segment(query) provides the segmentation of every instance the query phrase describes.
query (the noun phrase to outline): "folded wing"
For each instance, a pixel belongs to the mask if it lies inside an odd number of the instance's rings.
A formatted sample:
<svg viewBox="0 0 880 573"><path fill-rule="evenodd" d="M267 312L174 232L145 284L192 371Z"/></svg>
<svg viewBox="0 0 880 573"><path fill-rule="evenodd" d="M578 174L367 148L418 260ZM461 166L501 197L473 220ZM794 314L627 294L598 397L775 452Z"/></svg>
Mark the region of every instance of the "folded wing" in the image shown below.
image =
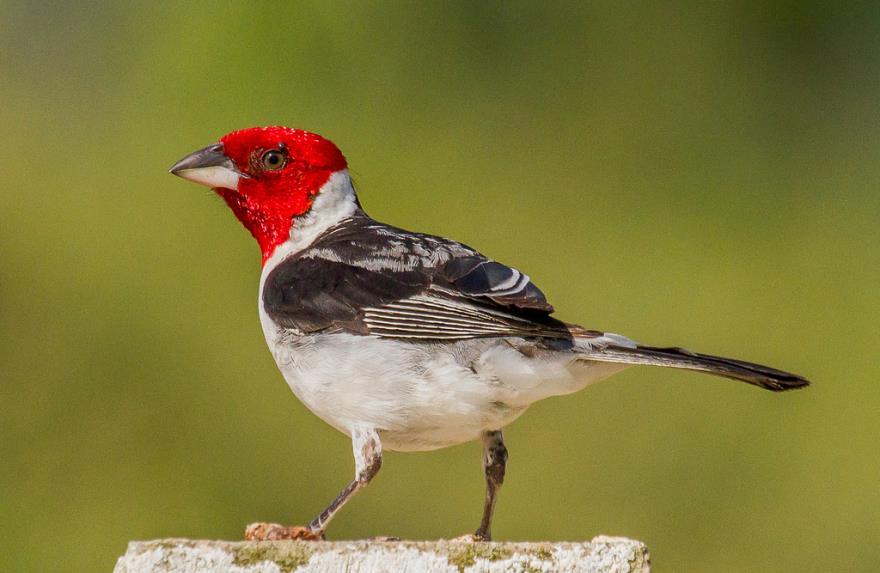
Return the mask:
<svg viewBox="0 0 880 573"><path fill-rule="evenodd" d="M279 264L268 276L263 291L264 309L277 324L303 332L340 331L377 336L418 340L453 340L500 336L534 336L567 338L571 336L565 325L549 316L553 308L528 276L513 268L488 259L466 246L436 237L405 232L391 227L371 225L357 235L336 230L307 250Z"/></svg>

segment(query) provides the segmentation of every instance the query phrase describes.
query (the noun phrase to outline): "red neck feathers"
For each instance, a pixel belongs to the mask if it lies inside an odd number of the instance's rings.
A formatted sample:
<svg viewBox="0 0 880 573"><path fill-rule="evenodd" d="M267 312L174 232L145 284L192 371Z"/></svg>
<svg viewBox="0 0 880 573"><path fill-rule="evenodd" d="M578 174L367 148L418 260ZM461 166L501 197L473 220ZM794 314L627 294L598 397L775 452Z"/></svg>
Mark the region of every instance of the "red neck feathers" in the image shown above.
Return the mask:
<svg viewBox="0 0 880 573"><path fill-rule="evenodd" d="M258 242L262 253L263 265L271 256L277 247L289 238L291 229L295 222L295 218L308 212L320 188L329 179L330 173L322 173L317 176L298 181L296 186L285 186L287 192L277 195L265 192L264 186L250 179L242 179L239 183L239 191L224 189L217 190L236 216Z"/></svg>

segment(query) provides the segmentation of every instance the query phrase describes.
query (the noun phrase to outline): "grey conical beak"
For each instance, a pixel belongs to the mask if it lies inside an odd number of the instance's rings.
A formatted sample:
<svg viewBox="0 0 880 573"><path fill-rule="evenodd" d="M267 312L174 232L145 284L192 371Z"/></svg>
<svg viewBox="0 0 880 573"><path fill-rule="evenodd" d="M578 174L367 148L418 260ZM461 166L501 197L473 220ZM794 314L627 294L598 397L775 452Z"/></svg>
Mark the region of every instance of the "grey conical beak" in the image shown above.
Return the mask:
<svg viewBox="0 0 880 573"><path fill-rule="evenodd" d="M169 169L170 173L197 183L213 188L224 188L237 190L240 178L245 177L236 167L232 161L225 155L223 143L216 143L192 153L181 159Z"/></svg>

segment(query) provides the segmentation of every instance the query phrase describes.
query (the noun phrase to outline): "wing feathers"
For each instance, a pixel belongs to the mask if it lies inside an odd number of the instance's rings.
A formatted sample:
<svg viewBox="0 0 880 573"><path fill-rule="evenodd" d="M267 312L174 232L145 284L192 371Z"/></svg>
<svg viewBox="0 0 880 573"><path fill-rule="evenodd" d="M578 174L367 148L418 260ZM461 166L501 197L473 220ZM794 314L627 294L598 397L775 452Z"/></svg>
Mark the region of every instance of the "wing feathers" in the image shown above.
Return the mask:
<svg viewBox="0 0 880 573"><path fill-rule="evenodd" d="M444 289L430 288L428 292L377 307L364 309L363 319L371 334L392 337L427 337L458 338L462 339L491 336L535 336L570 337L568 330L560 327L550 318L539 323L492 307L478 305L472 300L460 297L454 298L455 294Z"/></svg>
<svg viewBox="0 0 880 573"><path fill-rule="evenodd" d="M379 224L360 212L324 233L306 250L279 263L266 278L262 295L265 312L279 325L305 332L332 330L391 337L447 340L494 336L546 336L556 338L570 338L571 334L563 324L549 316L553 309L527 275L513 268L488 259L465 245L437 237L410 232Z"/></svg>
<svg viewBox="0 0 880 573"><path fill-rule="evenodd" d="M502 305L550 313L554 311L543 294L531 281L529 276L513 268L477 255L454 258L445 265L443 271L447 279L461 294L472 297L487 298Z"/></svg>

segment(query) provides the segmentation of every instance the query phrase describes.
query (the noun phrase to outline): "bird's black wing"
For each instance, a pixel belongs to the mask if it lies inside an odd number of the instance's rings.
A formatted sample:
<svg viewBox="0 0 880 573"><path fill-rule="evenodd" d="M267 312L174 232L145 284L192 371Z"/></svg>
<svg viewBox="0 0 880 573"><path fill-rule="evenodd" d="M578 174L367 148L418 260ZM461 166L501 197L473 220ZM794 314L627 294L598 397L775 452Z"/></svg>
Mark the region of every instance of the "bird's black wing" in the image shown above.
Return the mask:
<svg viewBox="0 0 880 573"><path fill-rule="evenodd" d="M531 282L530 277L513 268L475 253L469 256L461 256L451 259L443 268L440 278L454 287L458 294L477 299L487 299L503 307L512 307L523 310L531 310L548 314L554 310L538 287Z"/></svg>
<svg viewBox="0 0 880 573"><path fill-rule="evenodd" d="M565 325L549 316L553 309L527 275L483 256L467 246L442 238L408 232L377 223L364 215L344 222L325 233L308 249L280 263L267 277L262 294L264 309L277 324L303 332L334 331L416 340L450 340L502 336L569 338L571 334Z"/></svg>

